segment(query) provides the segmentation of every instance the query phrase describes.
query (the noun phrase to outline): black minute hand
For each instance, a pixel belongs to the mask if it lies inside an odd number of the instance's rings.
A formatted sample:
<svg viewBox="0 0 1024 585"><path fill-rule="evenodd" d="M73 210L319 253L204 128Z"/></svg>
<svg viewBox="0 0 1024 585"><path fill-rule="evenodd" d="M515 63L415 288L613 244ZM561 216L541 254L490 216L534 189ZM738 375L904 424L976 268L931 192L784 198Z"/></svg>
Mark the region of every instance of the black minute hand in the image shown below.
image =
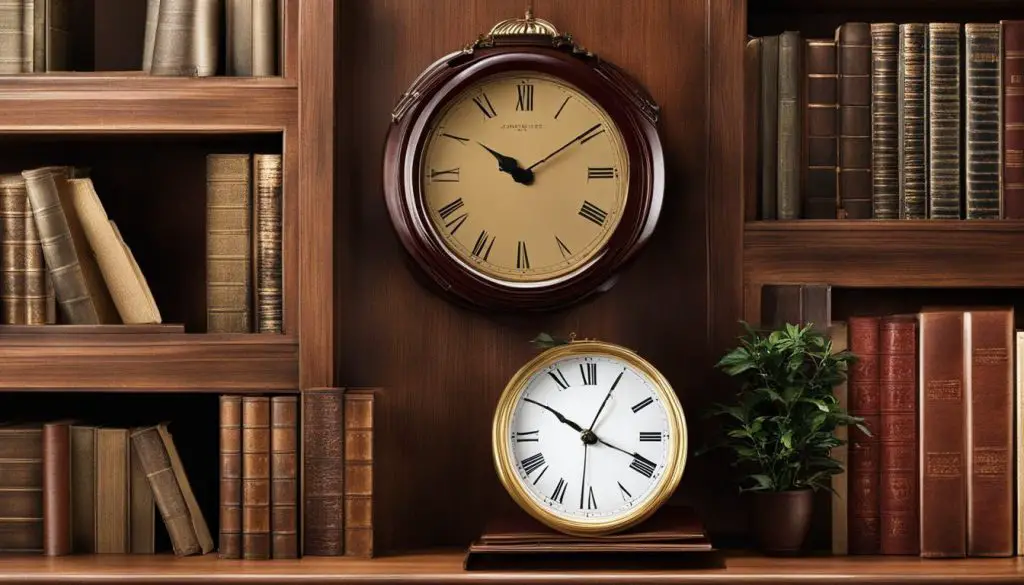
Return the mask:
<svg viewBox="0 0 1024 585"><path fill-rule="evenodd" d="M593 431L592 430L605 406L612 393L621 379L622 375L623 375L625 370L623 370L616 378L610 388L598 410L590 426L589 430Z"/></svg>
<svg viewBox="0 0 1024 585"><path fill-rule="evenodd" d="M569 426L578 432L583 432L583 429L576 423L568 419L560 413L552 408L529 398L524 398L524 401L532 403L547 410L556 416L559 421Z"/></svg>
<svg viewBox="0 0 1024 585"><path fill-rule="evenodd" d="M525 170L532 171L534 168L552 158L556 155L575 143L582 140L590 135L601 126L601 122L593 126L574 138L570 141L547 156L532 165Z"/></svg>

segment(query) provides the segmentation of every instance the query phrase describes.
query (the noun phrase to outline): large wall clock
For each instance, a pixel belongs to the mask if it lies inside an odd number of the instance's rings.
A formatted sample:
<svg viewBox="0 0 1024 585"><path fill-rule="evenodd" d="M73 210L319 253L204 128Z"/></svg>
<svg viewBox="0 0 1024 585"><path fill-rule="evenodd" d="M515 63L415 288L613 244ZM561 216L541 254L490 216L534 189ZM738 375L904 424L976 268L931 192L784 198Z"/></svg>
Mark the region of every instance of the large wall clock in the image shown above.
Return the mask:
<svg viewBox="0 0 1024 585"><path fill-rule="evenodd" d="M402 243L415 263L441 288L466 303L493 310L541 310L563 306L611 286L616 274L652 234L660 212L664 187L664 161L656 127L658 108L645 91L616 67L576 45L569 36L528 12L526 18L505 20L469 47L440 59L423 72L394 108L385 151L384 182L387 209Z"/></svg>

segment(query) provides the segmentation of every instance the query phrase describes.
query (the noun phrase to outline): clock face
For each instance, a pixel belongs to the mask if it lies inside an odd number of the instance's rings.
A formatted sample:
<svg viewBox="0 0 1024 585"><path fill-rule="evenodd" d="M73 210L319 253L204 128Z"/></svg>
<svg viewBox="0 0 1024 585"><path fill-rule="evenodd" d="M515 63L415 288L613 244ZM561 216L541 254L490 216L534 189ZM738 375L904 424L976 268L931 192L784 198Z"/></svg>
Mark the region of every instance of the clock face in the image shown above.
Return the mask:
<svg viewBox="0 0 1024 585"><path fill-rule="evenodd" d="M652 505L652 500L667 497L678 481L685 454L685 427L674 395L670 398L653 378L629 362L615 356L596 354L568 355L538 369L526 380L513 407L503 441L510 465L515 467L509 474L533 505L546 515L581 525L609 524L626 520Z"/></svg>
<svg viewBox="0 0 1024 585"><path fill-rule="evenodd" d="M605 110L584 93L559 78L535 72L514 72L488 76L451 98L429 129L420 158L419 178L431 225L449 252L461 263L483 277L520 286L554 281L586 266L601 253L622 218L628 194L629 160L622 134Z"/></svg>

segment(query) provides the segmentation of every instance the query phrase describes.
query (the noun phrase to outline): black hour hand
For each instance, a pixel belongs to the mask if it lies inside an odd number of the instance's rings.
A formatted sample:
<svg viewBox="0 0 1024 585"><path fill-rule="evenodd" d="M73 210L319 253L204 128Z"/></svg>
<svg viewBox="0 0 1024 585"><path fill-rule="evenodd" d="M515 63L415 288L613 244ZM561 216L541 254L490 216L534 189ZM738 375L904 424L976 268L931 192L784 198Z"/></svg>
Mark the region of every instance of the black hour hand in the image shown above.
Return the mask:
<svg viewBox="0 0 1024 585"><path fill-rule="evenodd" d="M548 406L528 398L524 398L524 401L529 402L547 410L556 416L559 421L567 425L577 431L582 433L585 430L576 423L568 419L559 412Z"/></svg>
<svg viewBox="0 0 1024 585"><path fill-rule="evenodd" d="M509 174L515 182L526 185L532 184L534 176L532 171L521 168L517 160L511 157L502 154L478 142L478 144L492 154L498 162L499 171Z"/></svg>

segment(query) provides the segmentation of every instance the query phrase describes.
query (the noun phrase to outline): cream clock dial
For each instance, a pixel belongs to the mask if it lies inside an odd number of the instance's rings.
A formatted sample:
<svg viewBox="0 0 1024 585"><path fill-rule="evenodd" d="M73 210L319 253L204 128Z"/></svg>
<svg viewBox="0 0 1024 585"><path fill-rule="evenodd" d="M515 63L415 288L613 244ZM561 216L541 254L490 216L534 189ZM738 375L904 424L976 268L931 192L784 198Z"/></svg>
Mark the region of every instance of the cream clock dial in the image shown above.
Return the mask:
<svg viewBox="0 0 1024 585"><path fill-rule="evenodd" d="M486 277L528 286L532 283L553 281L586 265L601 252L623 217L629 185L629 160L621 132L607 113L595 101L565 81L536 71L495 74L467 87L444 108L430 129L420 161L420 179L432 227L452 254L467 267Z"/></svg>

